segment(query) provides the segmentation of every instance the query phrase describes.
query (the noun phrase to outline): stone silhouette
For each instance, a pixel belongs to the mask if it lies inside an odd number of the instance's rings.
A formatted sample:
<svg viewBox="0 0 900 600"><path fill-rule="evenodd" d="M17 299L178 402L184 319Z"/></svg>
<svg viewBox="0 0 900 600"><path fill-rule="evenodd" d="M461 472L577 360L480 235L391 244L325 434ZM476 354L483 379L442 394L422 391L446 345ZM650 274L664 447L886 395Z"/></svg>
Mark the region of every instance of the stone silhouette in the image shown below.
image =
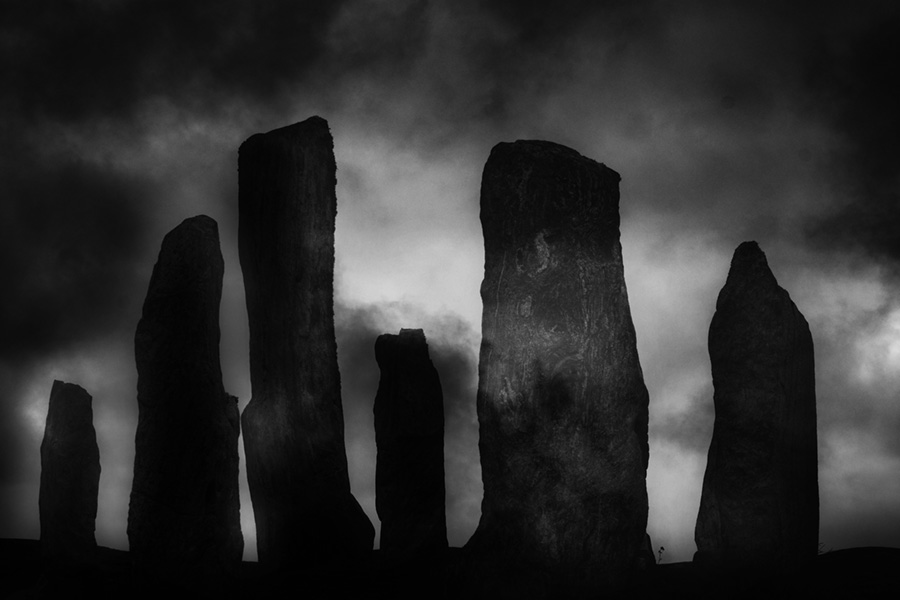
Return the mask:
<svg viewBox="0 0 900 600"><path fill-rule="evenodd" d="M219 309L224 268L216 222L205 215L187 219L165 236L152 276L135 337L135 353L137 366L139 418L135 442L135 464L127 527L131 555L140 581L176 585L212 593L219 589L227 590L240 565L243 548L239 511L238 460L239 415L235 397L224 393L219 356Z"/></svg>
<svg viewBox="0 0 900 600"><path fill-rule="evenodd" d="M97 512L100 471L99 450L93 425L92 398L81 386L54 380L51 391L44 435L41 446L41 473L39 497L40 533L42 552L45 558L54 563L75 564L90 561L96 549L95 526Z"/></svg>
<svg viewBox="0 0 900 600"><path fill-rule="evenodd" d="M443 441L444 433L443 398L439 375L430 359L424 331L420 329L401 329L399 335L383 334L376 339L375 354L381 375L374 406L375 430L377 449L376 484L376 506L381 525L380 547L383 554L404 562L427 557L433 561L448 546L446 526Z"/></svg>
<svg viewBox="0 0 900 600"><path fill-rule="evenodd" d="M745 242L736 249L726 283L719 294L709 333L709 349L714 389L715 423L702 490L700 508L694 536L698 549L695 561L729 565L759 564L790 567L813 561L818 551L818 508L816 411L813 344L808 324L770 270L765 255L755 242Z"/></svg>
<svg viewBox="0 0 900 600"><path fill-rule="evenodd" d="M300 568L313 570L325 564L337 564L372 553L374 527L350 492L333 315L333 289L336 168L331 135L325 119L312 117L300 123L248 138L239 149L239 250L244 279L249 320L252 399L242 414L248 478L255 515L259 561L269 569Z"/></svg>
<svg viewBox="0 0 900 600"><path fill-rule="evenodd" d="M507 576L484 594L540 596L583 595L622 585L644 556L648 506L645 475L648 462L648 394L644 384L626 290L620 243L618 173L563 146L543 141L520 141L495 145L484 168L481 191L481 218L485 242L485 276L482 285L483 319L477 400L484 493L481 522L467 547L478 560L494 563L484 576L490 578L505 572Z"/></svg>

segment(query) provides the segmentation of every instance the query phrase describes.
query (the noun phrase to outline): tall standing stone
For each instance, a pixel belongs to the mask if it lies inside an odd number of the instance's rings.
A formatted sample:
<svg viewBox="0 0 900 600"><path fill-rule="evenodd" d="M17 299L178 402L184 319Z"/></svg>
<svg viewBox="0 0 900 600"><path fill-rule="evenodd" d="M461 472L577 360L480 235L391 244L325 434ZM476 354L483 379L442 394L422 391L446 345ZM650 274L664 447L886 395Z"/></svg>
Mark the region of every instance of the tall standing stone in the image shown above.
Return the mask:
<svg viewBox="0 0 900 600"><path fill-rule="evenodd" d="M700 508L694 536L698 549L695 561L726 565L763 564L790 567L814 560L818 547L818 501L816 412L813 344L808 324L787 293L778 284L767 263L765 255L755 242L745 242L736 249L726 283L719 294L709 333L709 349L714 389L715 423L702 490Z"/></svg>
<svg viewBox="0 0 900 600"><path fill-rule="evenodd" d="M187 219L165 236L152 276L135 337L135 355L137 364L139 417L135 443L135 463L127 530L133 562L142 581L206 590L226 589L240 565L243 548L239 511L238 460L237 443L240 425L236 399L224 392L219 356L219 312L224 268L216 222L205 215Z"/></svg>
<svg viewBox="0 0 900 600"><path fill-rule="evenodd" d="M645 474L648 463L648 394L644 384L626 290L619 236L618 173L563 146L543 141L521 141L495 145L484 168L481 191L481 218L485 242L485 274L481 289L483 317L477 400L484 493L481 522L468 546L474 555L497 564L493 572L510 574L496 591L510 596L517 581L524 595L554 597L562 593L581 595L622 584L639 562L644 550L648 505Z"/></svg>
<svg viewBox="0 0 900 600"><path fill-rule="evenodd" d="M41 473L39 497L41 552L49 561L74 564L90 560L96 548L95 533L100 473L99 450L93 425L92 398L81 386L54 380L51 391L44 435L41 447Z"/></svg>
<svg viewBox="0 0 900 600"><path fill-rule="evenodd" d="M253 396L242 417L248 478L256 523L259 561L271 568L315 569L319 565L344 563L348 558L361 557L372 551L375 529L350 492L334 327L333 290L336 170L332 138L325 120L314 116L303 122L248 138L239 149L239 248L247 299L250 337L250 367Z"/></svg>
<svg viewBox="0 0 900 600"><path fill-rule="evenodd" d="M421 329L401 329L399 335L383 334L376 339L375 353L381 376L374 404L375 430L377 449L376 484L376 506L381 524L380 548L383 553L407 562L426 555L434 561L448 545L445 511L443 394L438 373L431 361L424 333Z"/></svg>

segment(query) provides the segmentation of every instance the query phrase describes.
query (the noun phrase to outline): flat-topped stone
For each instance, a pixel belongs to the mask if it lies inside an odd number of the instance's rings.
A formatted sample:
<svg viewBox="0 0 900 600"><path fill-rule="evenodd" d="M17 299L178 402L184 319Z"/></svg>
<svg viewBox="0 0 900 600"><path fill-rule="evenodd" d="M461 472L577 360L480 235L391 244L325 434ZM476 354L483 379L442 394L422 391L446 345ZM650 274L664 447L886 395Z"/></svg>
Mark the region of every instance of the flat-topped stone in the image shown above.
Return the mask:
<svg viewBox="0 0 900 600"><path fill-rule="evenodd" d="M571 149L546 141L520 141L495 145L484 168L481 191L481 218L485 242L485 275L481 288L483 319L477 401L484 494L481 522L467 547L476 561L490 561L495 567L484 569L486 579L497 578L494 590L508 595L520 592L527 597L552 597L558 594L589 595L620 586L638 567L643 557L647 522L648 404L626 290L619 236L619 174Z"/></svg>

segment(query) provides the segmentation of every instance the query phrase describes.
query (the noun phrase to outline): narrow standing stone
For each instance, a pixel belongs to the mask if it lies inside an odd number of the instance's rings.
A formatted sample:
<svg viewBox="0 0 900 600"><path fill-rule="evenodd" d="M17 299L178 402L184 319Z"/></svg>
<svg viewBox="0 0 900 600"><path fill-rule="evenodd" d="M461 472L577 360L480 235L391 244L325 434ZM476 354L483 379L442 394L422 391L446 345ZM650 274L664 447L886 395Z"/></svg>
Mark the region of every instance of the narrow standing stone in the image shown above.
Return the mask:
<svg viewBox="0 0 900 600"><path fill-rule="evenodd" d="M336 171L332 138L325 120L314 116L303 122L248 138L239 149L239 248L246 292L250 335L250 367L253 396L242 416L248 478L256 523L259 561L269 568L315 569L324 564L336 565L371 552L375 529L350 492L334 327L333 288Z"/></svg>
<svg viewBox="0 0 900 600"><path fill-rule="evenodd" d="M381 523L381 552L404 563L427 556L431 560L439 560L439 554L448 547L446 526L443 440L444 434L443 398L439 375L430 359L424 332L420 329L401 329L399 335L384 334L378 337L375 346L376 359L382 373L374 405L377 452L376 481L376 506Z"/></svg>
<svg viewBox="0 0 900 600"><path fill-rule="evenodd" d="M511 574L494 589L503 595L515 595L514 585L527 597L594 594L601 589L621 585L643 557L648 510L646 472L648 461L648 394L643 380L626 290L619 237L618 174L568 148L544 141L520 141L495 145L484 169L481 192L481 217L485 241L485 276L482 284L483 318L477 401L484 494L481 522L468 545L474 555L497 563L496 573Z"/></svg>
<svg viewBox="0 0 900 600"><path fill-rule="evenodd" d="M91 397L81 386L54 380L51 391L44 435L41 447L41 475L39 497L41 552L47 560L71 565L90 561L96 549L95 526L97 512L100 471L99 452L93 421Z"/></svg>
<svg viewBox="0 0 900 600"><path fill-rule="evenodd" d="M728 565L764 564L791 568L814 560L818 547L818 500L816 410L813 343L808 324L770 270L763 252L755 242L745 242L736 249L726 283L719 295L709 334L709 349L714 388L715 420L695 534L698 551L695 561Z"/></svg>
<svg viewBox="0 0 900 600"><path fill-rule="evenodd" d="M130 552L141 581L163 585L174 584L204 591L226 590L239 569L243 548L239 511L238 460L237 443L240 425L236 398L224 393L219 356L219 309L224 268L216 222L205 215L187 219L165 236L150 282L135 338L135 353L137 366L139 418L136 436L134 475L128 519Z"/></svg>

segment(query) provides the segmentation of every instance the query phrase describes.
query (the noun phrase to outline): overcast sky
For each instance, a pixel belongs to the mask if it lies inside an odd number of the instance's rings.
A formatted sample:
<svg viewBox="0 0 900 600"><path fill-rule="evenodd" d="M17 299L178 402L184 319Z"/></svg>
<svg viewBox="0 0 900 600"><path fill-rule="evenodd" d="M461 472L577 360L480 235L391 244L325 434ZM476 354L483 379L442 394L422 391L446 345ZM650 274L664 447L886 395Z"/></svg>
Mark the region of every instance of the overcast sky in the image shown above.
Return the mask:
<svg viewBox="0 0 900 600"><path fill-rule="evenodd" d="M38 537L39 448L53 378L80 384L92 394L102 467L97 537L101 545L127 549L125 533L137 414L133 335L163 235L184 219L202 213L218 220L226 267L221 323L224 385L245 407L250 398L247 323L237 249L237 147L248 136L319 115L331 124L337 161L336 316L352 489L375 523L373 403L379 377L372 346L378 333L423 327L445 388L448 526L451 545L463 545L478 523L481 495L475 398L484 254L477 202L482 168L494 143L539 138L565 144L621 173L622 255L650 404L649 532L664 561L689 560L714 412L706 333L734 249L744 240L758 240L777 279L810 323L816 350L821 538L824 548L900 544L900 204L897 66L900 62L900 10L895 2L498 1L494 0L269 2L132 0L10 1L0 2L0 516L0 537ZM242 469L242 518L248 559L256 556L252 511Z"/></svg>

